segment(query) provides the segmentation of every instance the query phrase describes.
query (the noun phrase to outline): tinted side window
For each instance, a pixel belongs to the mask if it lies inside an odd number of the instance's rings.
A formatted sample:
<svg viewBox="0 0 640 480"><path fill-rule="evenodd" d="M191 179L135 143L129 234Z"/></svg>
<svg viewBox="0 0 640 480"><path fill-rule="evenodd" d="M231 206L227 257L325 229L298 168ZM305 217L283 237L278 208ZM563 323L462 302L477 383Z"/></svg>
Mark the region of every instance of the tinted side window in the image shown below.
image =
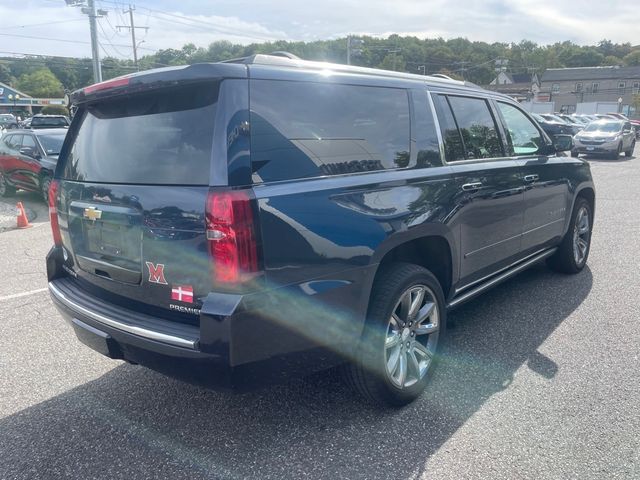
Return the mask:
<svg viewBox="0 0 640 480"><path fill-rule="evenodd" d="M251 82L251 151L254 183L399 168L415 167L410 160L410 128L408 94L405 90L398 89L318 83L255 80Z"/></svg>
<svg viewBox="0 0 640 480"><path fill-rule="evenodd" d="M17 151L21 148L22 136L23 135L10 135L5 142L11 151Z"/></svg>
<svg viewBox="0 0 640 480"><path fill-rule="evenodd" d="M24 135L22 141L22 147L32 148L35 150L36 148L36 144L34 138L30 135Z"/></svg>
<svg viewBox="0 0 640 480"><path fill-rule="evenodd" d="M498 102L498 107L503 117L507 132L507 137L511 147L516 155L534 155L540 151L541 147L545 145L545 141L542 137L540 132L524 113L514 106L500 102Z"/></svg>
<svg viewBox="0 0 640 480"><path fill-rule="evenodd" d="M445 147L445 152L446 158L449 162L466 159L464 145L461 136L447 100L446 96L442 95L436 95L434 99L443 139Z"/></svg>
<svg viewBox="0 0 640 480"><path fill-rule="evenodd" d="M413 95L416 110L414 118L415 123L414 128L416 140L417 159L416 168L434 167L443 165L440 150L440 146L435 123L434 114L427 98L427 93L423 91L416 93L414 90Z"/></svg>
<svg viewBox="0 0 640 480"><path fill-rule="evenodd" d="M467 159L494 158L504 156L501 140L494 120L486 100L477 98L449 96L448 99L459 129L462 135Z"/></svg>

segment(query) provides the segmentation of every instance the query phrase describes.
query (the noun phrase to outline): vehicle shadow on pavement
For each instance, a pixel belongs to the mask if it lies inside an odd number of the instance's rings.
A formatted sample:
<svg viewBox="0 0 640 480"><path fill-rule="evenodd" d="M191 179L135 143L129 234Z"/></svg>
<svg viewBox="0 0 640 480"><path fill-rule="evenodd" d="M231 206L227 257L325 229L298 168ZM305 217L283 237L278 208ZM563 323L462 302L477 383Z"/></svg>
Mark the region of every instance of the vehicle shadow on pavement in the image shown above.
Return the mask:
<svg viewBox="0 0 640 480"><path fill-rule="evenodd" d="M628 161L636 159L635 155L628 157L625 155L621 155L618 159L598 157L596 156L587 156L581 157L589 162L604 163L624 163Z"/></svg>
<svg viewBox="0 0 640 480"><path fill-rule="evenodd" d="M335 372L327 372L302 380L242 395L213 392L170 379L140 367L123 364L97 379L42 403L0 420L0 470L9 478L195 478L337 478L400 479L419 478L425 471L427 461L491 396L508 388L518 368L528 368L549 380L562 367L537 351L541 344L581 304L592 288L592 274L588 268L577 276L558 276L540 265L450 314L456 328L450 330L437 369L427 392L413 404L399 411L384 411L365 406L341 382Z"/></svg>

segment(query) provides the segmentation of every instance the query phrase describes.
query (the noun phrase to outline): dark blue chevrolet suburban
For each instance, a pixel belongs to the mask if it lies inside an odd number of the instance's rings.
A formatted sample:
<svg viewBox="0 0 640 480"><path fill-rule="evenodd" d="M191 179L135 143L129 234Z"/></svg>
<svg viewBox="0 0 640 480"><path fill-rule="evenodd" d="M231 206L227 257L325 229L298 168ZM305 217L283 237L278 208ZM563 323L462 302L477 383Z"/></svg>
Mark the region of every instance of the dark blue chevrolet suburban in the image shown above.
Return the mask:
<svg viewBox="0 0 640 480"><path fill-rule="evenodd" d="M588 163L561 153L571 149L571 138L559 136L552 141L512 99L456 80L302 61L284 53L150 71L99 83L72 94L77 110L62 150L49 194L54 245L46 260L52 300L83 343L111 358L142 365L197 384L237 391L340 365L349 383L369 400L384 405L402 405L416 398L425 388L445 330L448 311L540 261L563 273L579 273L588 259L596 197Z"/></svg>

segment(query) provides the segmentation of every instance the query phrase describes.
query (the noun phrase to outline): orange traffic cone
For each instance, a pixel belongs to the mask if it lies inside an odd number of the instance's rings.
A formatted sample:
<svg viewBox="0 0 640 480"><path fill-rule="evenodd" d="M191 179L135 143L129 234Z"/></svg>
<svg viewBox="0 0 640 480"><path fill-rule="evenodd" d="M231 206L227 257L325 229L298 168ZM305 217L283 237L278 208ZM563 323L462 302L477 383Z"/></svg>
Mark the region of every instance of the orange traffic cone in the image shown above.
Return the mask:
<svg viewBox="0 0 640 480"><path fill-rule="evenodd" d="M32 227L32 226L29 222L24 208L22 202L18 202L17 205L17 228L20 229L24 229Z"/></svg>

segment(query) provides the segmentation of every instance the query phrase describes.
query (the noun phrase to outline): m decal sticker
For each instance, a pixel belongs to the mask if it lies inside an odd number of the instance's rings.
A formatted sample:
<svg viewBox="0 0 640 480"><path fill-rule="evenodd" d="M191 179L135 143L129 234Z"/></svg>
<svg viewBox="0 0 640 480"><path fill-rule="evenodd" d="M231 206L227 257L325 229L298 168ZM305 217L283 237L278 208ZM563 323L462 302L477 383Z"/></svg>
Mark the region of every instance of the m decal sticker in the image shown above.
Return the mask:
<svg viewBox="0 0 640 480"><path fill-rule="evenodd" d="M164 271L165 265L163 264L155 264L151 262L145 262L149 272L149 277L148 282L153 283L167 285L164 275Z"/></svg>

